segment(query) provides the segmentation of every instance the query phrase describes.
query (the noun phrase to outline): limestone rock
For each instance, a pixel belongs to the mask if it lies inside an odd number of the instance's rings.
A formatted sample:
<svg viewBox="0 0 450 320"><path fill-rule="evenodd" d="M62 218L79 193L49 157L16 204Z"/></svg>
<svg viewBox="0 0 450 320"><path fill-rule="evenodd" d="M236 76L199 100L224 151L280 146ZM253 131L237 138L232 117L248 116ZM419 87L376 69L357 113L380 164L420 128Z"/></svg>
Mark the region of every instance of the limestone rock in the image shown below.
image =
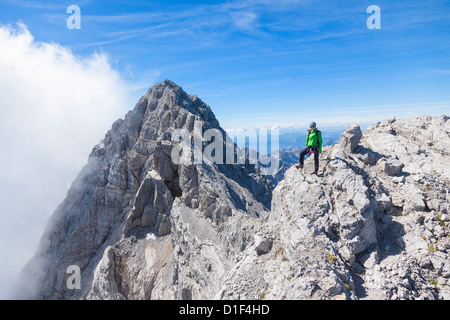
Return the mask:
<svg viewBox="0 0 450 320"><path fill-rule="evenodd" d="M390 125L391 124L395 122L396 121L396 117L395 116L391 116L385 119L386 123Z"/></svg>
<svg viewBox="0 0 450 320"><path fill-rule="evenodd" d="M261 256L252 249L245 250L241 258L225 278L216 298L227 299L343 299L449 299L447 264L443 261L448 261L450 252L447 239L450 231L447 221L448 199L448 168L441 162L450 160L447 154L432 151L425 153L426 159L434 167L431 171L426 163L421 163L420 145L415 142L425 139L418 134L414 138L402 132L423 132L414 126L417 120L413 119L391 119L384 124L377 124L365 132L358 148L350 148L349 130L344 134L340 144L325 148L321 155L322 175L318 177L308 174L312 167L312 160L307 158L303 172L293 167L287 170L283 179L274 190L271 213L267 222L262 227L263 233L275 235L271 251ZM423 118L425 128L431 123L441 123L441 129L450 132L447 117ZM415 174L401 169L415 168ZM430 207L439 211L430 211Z"/></svg>
<svg viewBox="0 0 450 320"><path fill-rule="evenodd" d="M303 171L293 167L284 167L276 174L285 173L275 189L255 164L227 165L210 162L176 162L175 157L191 159L205 148L204 140L187 151L176 137L182 130L195 142L197 130L215 129L226 135L209 107L196 96L189 95L173 82L167 80L153 86L124 118L116 121L100 143L93 148L87 164L72 185L65 199L51 218L36 254L24 269L17 287L16 297L32 299L368 299L450 299L450 217L449 193L450 179L450 122L447 116L434 117L422 116L405 119L390 118L367 128L362 135L359 125L351 125L342 135L339 144L324 147L321 155L319 175L311 175L314 160L308 157ZM81 290L67 287L67 268L74 265L81 269ZM234 146L233 150L239 156L246 153Z"/></svg>
<svg viewBox="0 0 450 320"><path fill-rule="evenodd" d="M345 152L349 153L353 153L358 145L362 136L362 133L359 125L355 124L351 124L345 131L341 136L339 143L339 145Z"/></svg>
<svg viewBox="0 0 450 320"><path fill-rule="evenodd" d="M404 166L405 165L398 160L394 159L391 159L387 160L383 160L378 162L378 164L381 170L385 173L389 175L397 175L402 172L401 171Z"/></svg>
<svg viewBox="0 0 450 320"><path fill-rule="evenodd" d="M186 132L193 139L198 139L197 130L215 129L226 137L210 108L197 97L189 95L173 82L167 80L154 85L123 119L116 121L100 143L93 148L88 163L68 191L67 197L54 214L41 241L38 252L23 270L17 291L17 297L39 299L146 299L211 298L234 258L252 241L255 225L254 220L261 216L267 216L270 208L272 186L254 165L222 165L204 161L200 163L175 162L172 158L174 149L180 147L182 142L174 137L180 132ZM67 268L72 264L81 269L81 290L71 290L66 286Z"/></svg>
<svg viewBox="0 0 450 320"><path fill-rule="evenodd" d="M264 254L271 250L272 244L272 240L263 236L259 235L256 235L255 238L255 249L258 255Z"/></svg>

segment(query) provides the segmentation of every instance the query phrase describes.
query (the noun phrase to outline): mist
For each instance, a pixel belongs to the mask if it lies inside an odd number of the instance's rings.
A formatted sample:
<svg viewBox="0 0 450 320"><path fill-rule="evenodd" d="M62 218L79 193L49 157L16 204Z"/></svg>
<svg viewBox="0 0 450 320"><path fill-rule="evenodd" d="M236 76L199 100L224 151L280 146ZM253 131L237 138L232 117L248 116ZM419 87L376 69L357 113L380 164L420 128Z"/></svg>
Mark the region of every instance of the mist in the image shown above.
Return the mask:
<svg viewBox="0 0 450 320"><path fill-rule="evenodd" d="M63 200L70 185L87 161L90 151L103 137L114 121L121 117L131 108L129 90L119 74L111 66L105 53L94 53L86 58L77 57L69 49L54 43L37 42L24 24L16 26L0 26L0 122L0 262L0 299L7 299L16 281L21 270L34 254L47 222L54 211Z"/></svg>

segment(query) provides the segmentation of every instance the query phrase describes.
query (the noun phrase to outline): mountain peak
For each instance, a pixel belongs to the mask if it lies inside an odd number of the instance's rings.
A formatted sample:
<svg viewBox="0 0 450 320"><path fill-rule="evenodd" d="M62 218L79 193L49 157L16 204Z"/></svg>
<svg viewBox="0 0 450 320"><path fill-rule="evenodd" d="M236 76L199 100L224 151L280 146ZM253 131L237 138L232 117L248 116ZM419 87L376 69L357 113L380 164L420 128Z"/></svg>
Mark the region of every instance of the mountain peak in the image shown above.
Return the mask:
<svg viewBox="0 0 450 320"><path fill-rule="evenodd" d="M192 135L198 125L204 130L215 128L223 132L210 107L195 96L190 95L172 81L165 80L152 86L125 117L116 121L100 143L94 147L87 164L72 185L66 198L53 215L41 240L40 249L24 269L18 287L19 297L37 299L125 299L153 298L160 299L197 297L200 293L213 298L215 288L219 285L220 276L239 251L247 245L258 217L267 215L270 204L272 185L251 165L220 165L207 161L185 163L172 160L172 152L183 143L173 137L179 129ZM67 269L70 265L81 269L81 290L73 290L67 284ZM190 275L189 261L201 261L201 271L193 279ZM134 262L129 264L126 252L136 251ZM195 248L197 240L210 244L199 251ZM251 223L246 230L239 230L238 225L247 221ZM210 278L205 288L203 276ZM228 243L226 252L221 246ZM186 148L187 155L193 150ZM176 280L174 285L166 286Z"/></svg>
<svg viewBox="0 0 450 320"><path fill-rule="evenodd" d="M132 113L136 114L137 117L142 117L146 118L156 114L160 118L166 117L172 121L161 123L162 127L174 126L178 129L181 127L179 122L173 122L178 115L181 109L185 109L180 113L184 114L186 110L189 114L188 119L193 115L199 121L206 122L203 127L220 129L220 125L210 107L195 95L191 95L185 92L182 87L170 80L166 79L150 87L146 94L140 99ZM178 120L184 122L181 118Z"/></svg>
<svg viewBox="0 0 450 320"><path fill-rule="evenodd" d="M182 87L170 80L166 79L164 80L159 82L153 85L149 90L150 90L153 88L169 88L177 90L181 89L182 91Z"/></svg>
<svg viewBox="0 0 450 320"><path fill-rule="evenodd" d="M357 125L349 126L337 144L324 147L321 154L319 175L312 174L313 158L307 158L303 171L291 165L274 191L265 177L251 165L216 164L211 161L173 162L172 153L182 143L171 137L177 129L186 129L190 134L186 153L189 160L195 157L196 144L192 134L195 126L221 128L209 106L171 81L165 80L152 86L125 118L117 121L101 142L95 147L87 164L69 190L66 198L53 215L42 238L39 250L23 271L17 291L19 298L46 299L301 299L450 299L450 255L449 202L450 122L448 117L417 117L405 120L392 118L367 128L363 134Z"/></svg>

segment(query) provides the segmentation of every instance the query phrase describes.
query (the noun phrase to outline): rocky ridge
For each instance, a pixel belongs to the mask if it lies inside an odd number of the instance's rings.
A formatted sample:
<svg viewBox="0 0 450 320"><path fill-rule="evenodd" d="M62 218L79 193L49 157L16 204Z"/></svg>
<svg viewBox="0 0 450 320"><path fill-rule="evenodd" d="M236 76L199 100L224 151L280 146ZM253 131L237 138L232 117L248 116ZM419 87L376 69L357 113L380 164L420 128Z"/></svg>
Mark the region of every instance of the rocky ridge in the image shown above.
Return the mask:
<svg viewBox="0 0 450 320"><path fill-rule="evenodd" d="M421 116L408 119L388 118L385 123L377 123L362 133L357 125L351 125L342 135L338 144L325 148L321 156L322 173L317 176L311 174L313 167L312 160L307 159L304 171L291 167L274 191L270 216L255 237L254 245L243 252L239 261L228 274L216 297L223 299L444 299L450 299L450 271L449 164L450 122L447 116L435 117Z"/></svg>
<svg viewBox="0 0 450 320"><path fill-rule="evenodd" d="M53 215L43 236L37 253L23 270L16 296L20 298L43 299L166 299L209 298L213 296L221 278L234 262L235 257L247 244L259 222L259 216L267 215L270 208L272 186L253 164L227 166L204 161L198 164L189 161L176 164L171 159L172 151L182 143L171 135L178 135L180 131L187 132L194 140L196 127L202 130L216 129L225 134L209 107L197 97L189 95L173 82L167 80L153 86L124 118L117 120L101 142L93 149L87 164L69 190L66 198ZM66 268L75 265L81 270L80 290L74 290L66 285L70 275Z"/></svg>
<svg viewBox="0 0 450 320"><path fill-rule="evenodd" d="M34 299L387 299L450 299L449 280L450 276L449 199L450 122L448 117L416 117L409 119L390 118L367 129L362 133L358 125L352 125L343 134L338 144L323 148L320 176L312 175L312 159L306 159L304 172L291 166L274 190L270 181L260 173L257 166L249 164L233 165L206 162L174 164L172 151L179 145L172 137L180 130L193 134L198 124L203 130L214 128L225 134L209 107L197 97L189 95L173 82L167 80L153 86L125 118L116 121L103 140L93 149L88 162L49 223L37 253L23 270L16 297ZM81 289L68 288L67 267L77 265L81 271Z"/></svg>

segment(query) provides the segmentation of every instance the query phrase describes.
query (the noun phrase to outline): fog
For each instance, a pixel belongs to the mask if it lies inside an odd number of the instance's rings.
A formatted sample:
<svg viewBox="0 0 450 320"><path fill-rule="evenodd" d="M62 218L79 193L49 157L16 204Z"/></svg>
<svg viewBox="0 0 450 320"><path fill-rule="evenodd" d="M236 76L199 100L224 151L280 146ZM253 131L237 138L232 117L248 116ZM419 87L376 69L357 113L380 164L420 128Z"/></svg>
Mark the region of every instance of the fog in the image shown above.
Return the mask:
<svg viewBox="0 0 450 320"><path fill-rule="evenodd" d="M93 146L99 142L115 120L122 117L131 106L127 86L116 71L111 66L105 53L94 53L86 58L77 57L68 49L54 43L44 43L36 41L23 23L16 26L0 26L0 204L0 299L7 298L22 268L34 254L47 221L55 209L62 201L71 183L86 162Z"/></svg>

